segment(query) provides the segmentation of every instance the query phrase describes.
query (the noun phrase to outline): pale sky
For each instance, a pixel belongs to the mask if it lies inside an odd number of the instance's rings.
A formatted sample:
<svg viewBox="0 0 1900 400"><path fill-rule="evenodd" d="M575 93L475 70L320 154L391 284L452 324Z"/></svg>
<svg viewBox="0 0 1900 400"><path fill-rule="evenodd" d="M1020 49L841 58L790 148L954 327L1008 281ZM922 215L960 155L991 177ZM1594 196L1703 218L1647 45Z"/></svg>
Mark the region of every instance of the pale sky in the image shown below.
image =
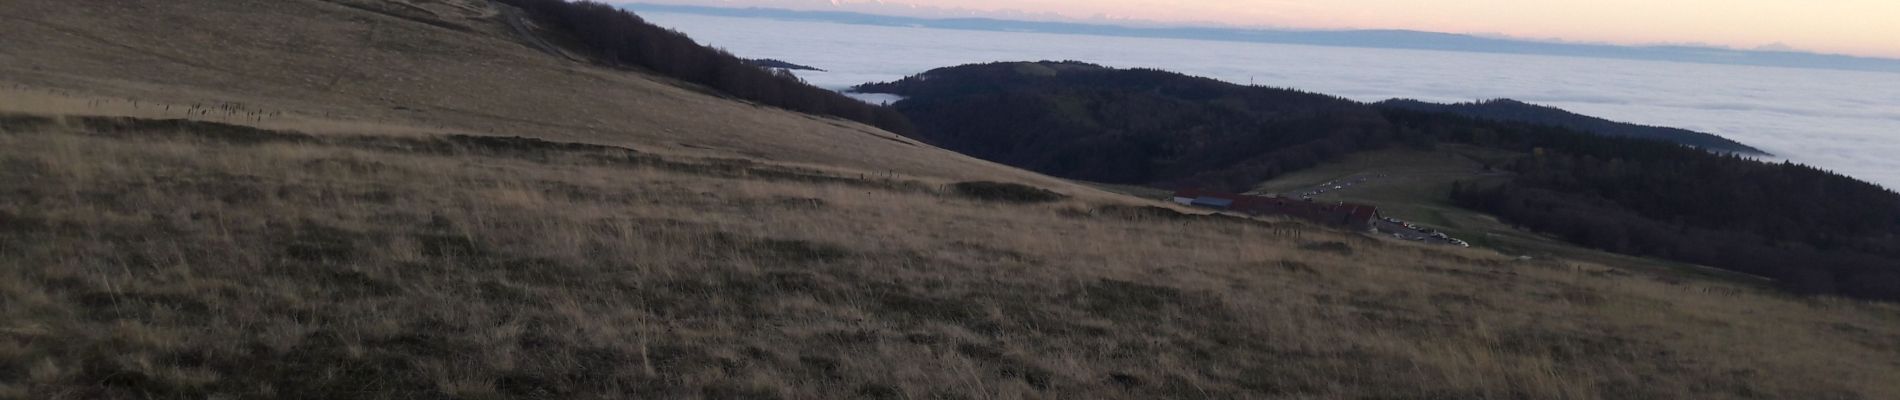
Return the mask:
<svg viewBox="0 0 1900 400"><path fill-rule="evenodd" d="M1107 17L1162 22L1191 22L1307 29L1405 29L1455 33L1500 34L1519 38L1631 44L1705 44L1747 49L1778 43L1805 51L1900 58L1900 0L880 0L643 0L647 2L717 6L753 6L801 9L831 9L916 16L957 15L954 11L1049 13L1071 18Z"/></svg>

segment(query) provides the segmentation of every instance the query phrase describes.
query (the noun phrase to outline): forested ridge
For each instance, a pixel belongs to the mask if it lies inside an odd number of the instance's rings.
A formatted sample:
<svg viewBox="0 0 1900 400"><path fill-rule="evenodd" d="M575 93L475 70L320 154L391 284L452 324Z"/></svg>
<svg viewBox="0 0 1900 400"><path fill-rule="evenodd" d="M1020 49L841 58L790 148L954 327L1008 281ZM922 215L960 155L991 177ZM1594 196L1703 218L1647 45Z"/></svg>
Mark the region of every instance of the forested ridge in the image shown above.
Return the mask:
<svg viewBox="0 0 1900 400"><path fill-rule="evenodd" d="M1519 151L1526 155L1493 167L1514 174L1507 182L1461 183L1451 189L1452 200L1460 206L1492 214L1523 228L1555 235L1570 242L1607 251L1702 264L1771 278L1790 290L1811 294L1832 294L1871 299L1900 300L1900 194L1876 185L1801 164L1764 162L1730 154L1717 154L1661 141L1585 134L1553 126L1492 121L1434 112L1387 109L1386 118L1404 131L1431 137L1436 141Z"/></svg>
<svg viewBox="0 0 1900 400"><path fill-rule="evenodd" d="M1484 101L1447 104L1433 103L1408 99L1393 99L1374 104L1381 107L1457 114L1481 119L1553 125L1606 136L1621 136L1659 140L1692 146L1712 151L1756 155L1767 155L1765 151L1716 135L1677 128L1652 126L1619 122L1575 113L1552 107L1537 105L1509 99L1499 99Z"/></svg>
<svg viewBox="0 0 1900 400"><path fill-rule="evenodd" d="M980 157L1067 178L1168 187L1202 187L1241 190L1268 179L1357 152L1394 146L1429 148L1445 142L1516 151L1522 157L1490 167L1513 174L1505 182L1459 184L1452 200L1464 207L1494 214L1513 224L1601 250L1690 262L1769 277L1798 292L1900 301L1900 195L1872 184L1804 165L1766 162L1643 137L1608 136L1545 123L1528 123L1398 107L1379 107L1297 90L1243 86L1156 70L1121 70L1074 62L980 64L936 70L895 82L859 86L858 90L907 96L893 106L918 124L917 138Z"/></svg>
<svg viewBox="0 0 1900 400"><path fill-rule="evenodd" d="M978 157L1062 177L1112 183L1242 188L1286 172L1301 170L1352 152L1386 146L1393 131L1374 109L1344 99L1294 90L1237 86L1210 79L1148 69L1120 70L1077 62L981 64L935 70L895 82L860 85L857 91L898 94L908 98L893 105L918 125L917 139Z"/></svg>
<svg viewBox="0 0 1900 400"><path fill-rule="evenodd" d="M811 86L784 69L764 68L722 50L701 45L685 34L648 23L633 13L606 4L591 1L547 0L499 0L525 11L542 27L565 37L602 63L613 66L642 68L665 76L704 86L733 97L804 113L837 117L860 122L898 133L908 133L912 128L902 115L890 109L861 102L833 91Z"/></svg>
<svg viewBox="0 0 1900 400"><path fill-rule="evenodd" d="M1798 292L1900 301L1900 195L1878 186L1800 164L1770 163L1636 140L1581 140L1545 143L1534 136L1512 133L1487 144L1514 147L1534 154L1498 167L1516 174L1507 183L1463 184L1452 188L1452 199L1461 206L1497 215L1512 224L1557 236L1574 243L1608 251L1698 263L1772 278Z"/></svg>

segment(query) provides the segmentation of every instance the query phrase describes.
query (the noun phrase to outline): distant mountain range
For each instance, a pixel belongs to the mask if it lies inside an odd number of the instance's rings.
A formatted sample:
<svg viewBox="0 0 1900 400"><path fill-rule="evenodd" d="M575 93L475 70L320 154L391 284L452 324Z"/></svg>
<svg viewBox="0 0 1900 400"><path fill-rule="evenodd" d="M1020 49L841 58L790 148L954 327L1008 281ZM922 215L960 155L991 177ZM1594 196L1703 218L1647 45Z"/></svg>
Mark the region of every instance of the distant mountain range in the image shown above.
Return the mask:
<svg viewBox="0 0 1900 400"><path fill-rule="evenodd" d="M1526 103L1509 99L1502 99L1479 102L1448 104L1433 103L1407 99L1394 99L1374 104L1383 107L1456 114L1469 117L1502 121L1552 125L1601 135L1630 137L1668 141L1713 151L1750 155L1772 155L1759 149L1716 135L1676 128L1650 126L1618 122L1571 112L1557 108Z"/></svg>
<svg viewBox="0 0 1900 400"><path fill-rule="evenodd" d="M982 18L937 19L889 16L848 12L806 11L762 8L734 8L634 3L621 6L641 12L665 12L734 17L811 21L865 25L1015 32L1026 32L1288 44L1345 47L1403 49L1562 56L1714 64L1827 69L1900 73L1900 60L1791 51L1743 50L1689 46L1627 46L1546 42L1403 30L1364 30L1314 31L1203 27L1134 27L1068 22L1019 21Z"/></svg>

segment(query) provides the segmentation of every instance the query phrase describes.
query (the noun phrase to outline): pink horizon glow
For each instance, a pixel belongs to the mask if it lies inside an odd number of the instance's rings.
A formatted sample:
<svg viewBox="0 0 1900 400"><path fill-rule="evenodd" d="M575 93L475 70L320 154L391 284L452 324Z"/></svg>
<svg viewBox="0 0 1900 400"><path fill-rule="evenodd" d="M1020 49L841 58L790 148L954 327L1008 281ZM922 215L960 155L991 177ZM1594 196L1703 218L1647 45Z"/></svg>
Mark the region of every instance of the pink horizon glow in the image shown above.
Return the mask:
<svg viewBox="0 0 1900 400"><path fill-rule="evenodd" d="M1615 44L1695 44L1747 49L1795 50L1900 59L1900 1L1886 0L1586 0L1039 0L609 0L618 3L640 2L731 7L769 7L808 10L836 10L922 17L987 16L1020 16L1035 19L1094 19L1179 24L1211 24L1302 29L1399 29Z"/></svg>

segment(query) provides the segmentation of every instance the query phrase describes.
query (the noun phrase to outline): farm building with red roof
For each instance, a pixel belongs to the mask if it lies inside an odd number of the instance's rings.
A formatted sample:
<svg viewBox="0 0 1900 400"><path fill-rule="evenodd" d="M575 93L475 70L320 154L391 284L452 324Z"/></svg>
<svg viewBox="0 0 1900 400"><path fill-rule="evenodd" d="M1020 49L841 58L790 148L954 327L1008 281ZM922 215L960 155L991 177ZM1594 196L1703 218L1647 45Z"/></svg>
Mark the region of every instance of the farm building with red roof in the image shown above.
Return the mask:
<svg viewBox="0 0 1900 400"><path fill-rule="evenodd" d="M1236 194L1194 189L1176 191L1172 198L1175 203L1191 206L1239 212L1254 215L1284 215L1326 225L1347 227L1360 230L1370 230L1378 214L1376 206L1339 202L1317 202L1309 200Z"/></svg>

